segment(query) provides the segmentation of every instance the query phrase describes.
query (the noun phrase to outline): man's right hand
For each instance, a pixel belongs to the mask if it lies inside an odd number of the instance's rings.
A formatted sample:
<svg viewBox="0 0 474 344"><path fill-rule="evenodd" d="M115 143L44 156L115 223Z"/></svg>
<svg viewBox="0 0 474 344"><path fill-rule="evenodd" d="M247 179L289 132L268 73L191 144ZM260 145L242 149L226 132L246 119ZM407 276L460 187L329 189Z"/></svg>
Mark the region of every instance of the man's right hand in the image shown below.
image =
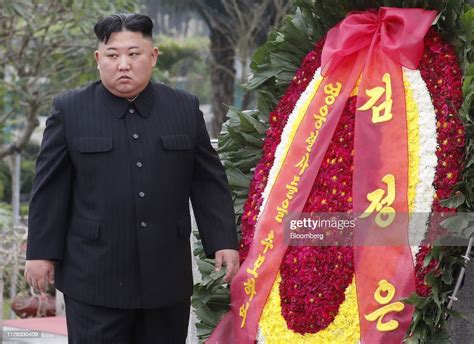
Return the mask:
<svg viewBox="0 0 474 344"><path fill-rule="evenodd" d="M52 261L48 260L26 260L25 267L24 276L30 286L41 291L45 293L49 283L54 283L54 265Z"/></svg>

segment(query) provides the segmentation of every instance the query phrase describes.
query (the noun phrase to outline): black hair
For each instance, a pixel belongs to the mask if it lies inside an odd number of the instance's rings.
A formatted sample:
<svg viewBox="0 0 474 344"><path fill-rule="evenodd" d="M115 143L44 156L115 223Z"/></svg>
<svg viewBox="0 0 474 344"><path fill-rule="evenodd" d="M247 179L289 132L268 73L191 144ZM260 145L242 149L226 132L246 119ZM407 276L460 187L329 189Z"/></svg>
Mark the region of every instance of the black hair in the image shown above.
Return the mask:
<svg viewBox="0 0 474 344"><path fill-rule="evenodd" d="M141 32L145 38L152 39L152 35L153 23L150 17L148 16L136 13L131 14L119 13L100 19L94 26L94 31L99 41L106 44L108 41L112 33L124 31Z"/></svg>

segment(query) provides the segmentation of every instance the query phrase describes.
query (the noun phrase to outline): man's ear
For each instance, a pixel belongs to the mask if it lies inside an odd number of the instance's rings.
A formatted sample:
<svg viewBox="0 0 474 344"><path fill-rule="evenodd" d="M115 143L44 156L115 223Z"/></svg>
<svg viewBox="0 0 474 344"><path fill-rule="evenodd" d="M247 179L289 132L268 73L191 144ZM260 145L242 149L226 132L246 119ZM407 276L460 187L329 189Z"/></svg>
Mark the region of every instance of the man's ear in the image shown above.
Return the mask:
<svg viewBox="0 0 474 344"><path fill-rule="evenodd" d="M98 65L99 62L99 51L97 50L95 50L94 54L96 62L97 62Z"/></svg>
<svg viewBox="0 0 474 344"><path fill-rule="evenodd" d="M156 65L159 53L159 49L157 47L153 47L152 52L152 58L153 56L152 63L153 68Z"/></svg>

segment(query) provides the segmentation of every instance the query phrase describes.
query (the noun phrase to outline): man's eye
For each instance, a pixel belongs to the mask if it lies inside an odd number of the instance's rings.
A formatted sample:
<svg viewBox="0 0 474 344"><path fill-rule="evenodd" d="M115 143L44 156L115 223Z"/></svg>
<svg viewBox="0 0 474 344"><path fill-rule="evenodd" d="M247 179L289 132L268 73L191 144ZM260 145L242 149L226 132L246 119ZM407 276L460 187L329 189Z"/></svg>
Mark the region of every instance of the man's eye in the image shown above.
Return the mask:
<svg viewBox="0 0 474 344"><path fill-rule="evenodd" d="M111 55L106 55L111 58L115 58L119 55L113 54L109 54Z"/></svg>
<svg viewBox="0 0 474 344"><path fill-rule="evenodd" d="M140 54L136 52L132 52L134 53L130 53L129 56L137 56Z"/></svg>

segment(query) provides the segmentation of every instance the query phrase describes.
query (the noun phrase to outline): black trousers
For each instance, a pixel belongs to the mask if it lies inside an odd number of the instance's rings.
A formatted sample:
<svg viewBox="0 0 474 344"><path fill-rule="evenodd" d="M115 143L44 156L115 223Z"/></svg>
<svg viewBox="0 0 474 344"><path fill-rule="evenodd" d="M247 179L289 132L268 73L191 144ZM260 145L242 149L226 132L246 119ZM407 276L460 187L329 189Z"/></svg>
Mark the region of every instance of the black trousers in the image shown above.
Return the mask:
<svg viewBox="0 0 474 344"><path fill-rule="evenodd" d="M185 343L187 335L190 311L190 300L170 307L154 309L118 309L92 305L72 299L64 295L69 344L178 344Z"/></svg>

